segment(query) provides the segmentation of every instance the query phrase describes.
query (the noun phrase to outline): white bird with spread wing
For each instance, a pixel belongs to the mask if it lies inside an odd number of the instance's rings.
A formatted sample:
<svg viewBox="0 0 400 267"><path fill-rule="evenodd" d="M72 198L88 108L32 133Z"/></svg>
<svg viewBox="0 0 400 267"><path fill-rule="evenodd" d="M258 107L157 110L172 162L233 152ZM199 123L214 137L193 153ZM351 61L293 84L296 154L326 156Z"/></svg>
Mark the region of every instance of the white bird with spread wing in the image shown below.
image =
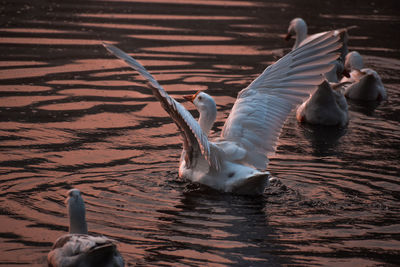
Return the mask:
<svg viewBox="0 0 400 267"><path fill-rule="evenodd" d="M137 71L148 81L153 93L177 125L183 138L183 150L180 162L179 176L208 186L221 191L243 194L261 194L268 183L269 172L265 171L268 163L268 155L274 153L279 134L287 117L294 107L305 99L324 79L323 74L332 68L331 62L340 56L336 51L341 47L338 36L333 32L328 32L291 52L269 67L246 88L239 92L237 99L218 139L213 141L208 140L208 134L214 123L217 111L213 98L204 92L199 92L190 97L199 112L200 116L198 121L178 102L171 97L142 65L121 50L109 44L103 44L111 53L123 60L131 67Z"/></svg>

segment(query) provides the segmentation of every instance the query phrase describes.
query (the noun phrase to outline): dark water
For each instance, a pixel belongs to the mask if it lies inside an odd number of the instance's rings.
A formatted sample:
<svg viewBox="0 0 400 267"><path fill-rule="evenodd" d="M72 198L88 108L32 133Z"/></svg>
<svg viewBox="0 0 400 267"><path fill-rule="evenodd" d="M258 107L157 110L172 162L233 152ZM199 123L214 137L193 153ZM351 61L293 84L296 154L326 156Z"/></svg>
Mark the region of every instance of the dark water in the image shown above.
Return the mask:
<svg viewBox="0 0 400 267"><path fill-rule="evenodd" d="M117 241L128 266L181 266L284 265L373 266L400 264L400 56L399 41L400 17L398 1L221 1L107 0L101 1L45 1L12 0L1 1L0 10L0 251L0 265L43 266L52 242L67 230L65 192L74 186L84 192L90 233L108 235ZM366 64L380 73L390 98L382 103L350 103L350 123L345 129L315 128L299 125L292 114L287 121L280 138L276 155L271 159L269 170L277 180L262 197L251 198L221 194L178 180L177 173L181 142L175 126L136 74L106 52L100 41L111 42L138 58L174 98L202 89L215 96L219 111L215 132L220 131L239 90L245 87L265 68L292 46L282 40L290 20L299 15L308 22L311 33L353 25L360 26L350 32L349 49L360 51ZM193 106L184 104L195 113Z"/></svg>

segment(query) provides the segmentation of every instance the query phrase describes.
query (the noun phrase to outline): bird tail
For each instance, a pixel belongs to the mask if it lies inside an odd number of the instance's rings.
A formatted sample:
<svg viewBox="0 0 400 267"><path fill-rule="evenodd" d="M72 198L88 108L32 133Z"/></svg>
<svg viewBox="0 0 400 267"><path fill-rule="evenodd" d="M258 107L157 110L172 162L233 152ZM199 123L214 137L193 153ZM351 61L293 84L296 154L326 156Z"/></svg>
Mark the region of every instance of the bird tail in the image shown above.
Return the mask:
<svg viewBox="0 0 400 267"><path fill-rule="evenodd" d="M236 193L242 195L260 195L264 193L264 190L267 185L268 187L268 182L270 174L270 173L266 171L264 172L259 172L258 174L254 175L251 176L243 180L243 182L237 185L231 192Z"/></svg>
<svg viewBox="0 0 400 267"><path fill-rule="evenodd" d="M110 263L113 262L114 258L117 254L119 254L116 248L116 245L110 242L111 243L107 243L100 245L99 245L91 249L86 255L86 261L90 264L87 266L111 266Z"/></svg>

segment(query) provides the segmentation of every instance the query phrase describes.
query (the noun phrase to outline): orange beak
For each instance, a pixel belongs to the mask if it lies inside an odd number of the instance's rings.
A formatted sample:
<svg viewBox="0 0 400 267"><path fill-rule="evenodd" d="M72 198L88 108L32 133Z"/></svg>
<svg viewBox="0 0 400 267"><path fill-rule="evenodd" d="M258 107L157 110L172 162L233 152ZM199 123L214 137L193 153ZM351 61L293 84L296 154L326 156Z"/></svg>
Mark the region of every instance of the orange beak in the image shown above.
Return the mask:
<svg viewBox="0 0 400 267"><path fill-rule="evenodd" d="M195 97L193 96L195 95L183 95L183 97L185 100L193 102Z"/></svg>
<svg viewBox="0 0 400 267"><path fill-rule="evenodd" d="M183 97L184 99L193 103L194 99L197 97L198 93L202 92L200 91L196 92L195 94L191 95L183 95Z"/></svg>

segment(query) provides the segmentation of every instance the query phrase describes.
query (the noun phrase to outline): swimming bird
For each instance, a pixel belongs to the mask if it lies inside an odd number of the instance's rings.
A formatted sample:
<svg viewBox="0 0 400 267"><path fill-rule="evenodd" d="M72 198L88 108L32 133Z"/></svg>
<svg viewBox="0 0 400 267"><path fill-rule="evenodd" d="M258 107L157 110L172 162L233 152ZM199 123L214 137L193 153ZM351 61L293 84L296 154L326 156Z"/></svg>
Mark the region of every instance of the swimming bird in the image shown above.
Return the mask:
<svg viewBox="0 0 400 267"><path fill-rule="evenodd" d="M325 80L322 84L319 85L317 90L302 104L297 108L296 117L299 122L306 122L312 124L325 125L330 126L337 125L343 127L348 123L348 106L345 97L341 91L342 83L332 84Z"/></svg>
<svg viewBox="0 0 400 267"><path fill-rule="evenodd" d="M292 51L269 67L246 88L239 92L237 99L223 127L220 137L212 141L208 139L208 134L214 123L217 112L216 104L211 96L201 91L185 98L191 100L199 112L200 116L198 121L178 102L170 96L155 79L141 64L121 50L110 44L103 43L107 50L124 61L132 68L139 72L147 81L153 93L176 124L183 138L183 149L180 161L179 176L224 192L230 192L249 195L262 194L268 183L269 173L266 169L268 162L268 155L274 153L278 137L284 122L293 108L309 95L312 90L325 79L321 74L329 71L332 67L330 63L340 55L336 51L341 47L338 36L333 32L329 32Z"/></svg>
<svg viewBox="0 0 400 267"><path fill-rule="evenodd" d="M356 51L353 51L346 55L345 64L345 68L350 74L350 78L343 77L341 81L344 82L348 82L351 84L345 88L344 95L350 99L369 101L379 100L383 100L387 99L387 94L385 88L379 75L377 72L369 68L364 68L363 60L360 54Z"/></svg>
<svg viewBox="0 0 400 267"><path fill-rule="evenodd" d="M117 249L114 241L103 236L94 236L88 235L87 225L85 215L85 207L81 192L77 189L72 189L68 191L68 195L66 202L68 209L68 214L70 223L69 228L69 234L63 235L57 239L47 257L48 265L52 267L65 267L69 266L94 267L120 267L124 266L124 261Z"/></svg>
<svg viewBox="0 0 400 267"><path fill-rule="evenodd" d="M290 40L292 36L295 36L295 41L294 45L292 49L295 49L301 46L326 33L327 32L322 32L310 35L308 35L308 28L306 22L301 18L295 18L289 23L288 31L285 37L285 40ZM344 59L348 52L347 41L348 43L348 35L347 30L353 28L354 26L349 27L341 29L334 30L340 37L342 44L340 51L340 56L334 63L333 69L325 74L326 78L329 82L338 82L342 75L344 68Z"/></svg>

